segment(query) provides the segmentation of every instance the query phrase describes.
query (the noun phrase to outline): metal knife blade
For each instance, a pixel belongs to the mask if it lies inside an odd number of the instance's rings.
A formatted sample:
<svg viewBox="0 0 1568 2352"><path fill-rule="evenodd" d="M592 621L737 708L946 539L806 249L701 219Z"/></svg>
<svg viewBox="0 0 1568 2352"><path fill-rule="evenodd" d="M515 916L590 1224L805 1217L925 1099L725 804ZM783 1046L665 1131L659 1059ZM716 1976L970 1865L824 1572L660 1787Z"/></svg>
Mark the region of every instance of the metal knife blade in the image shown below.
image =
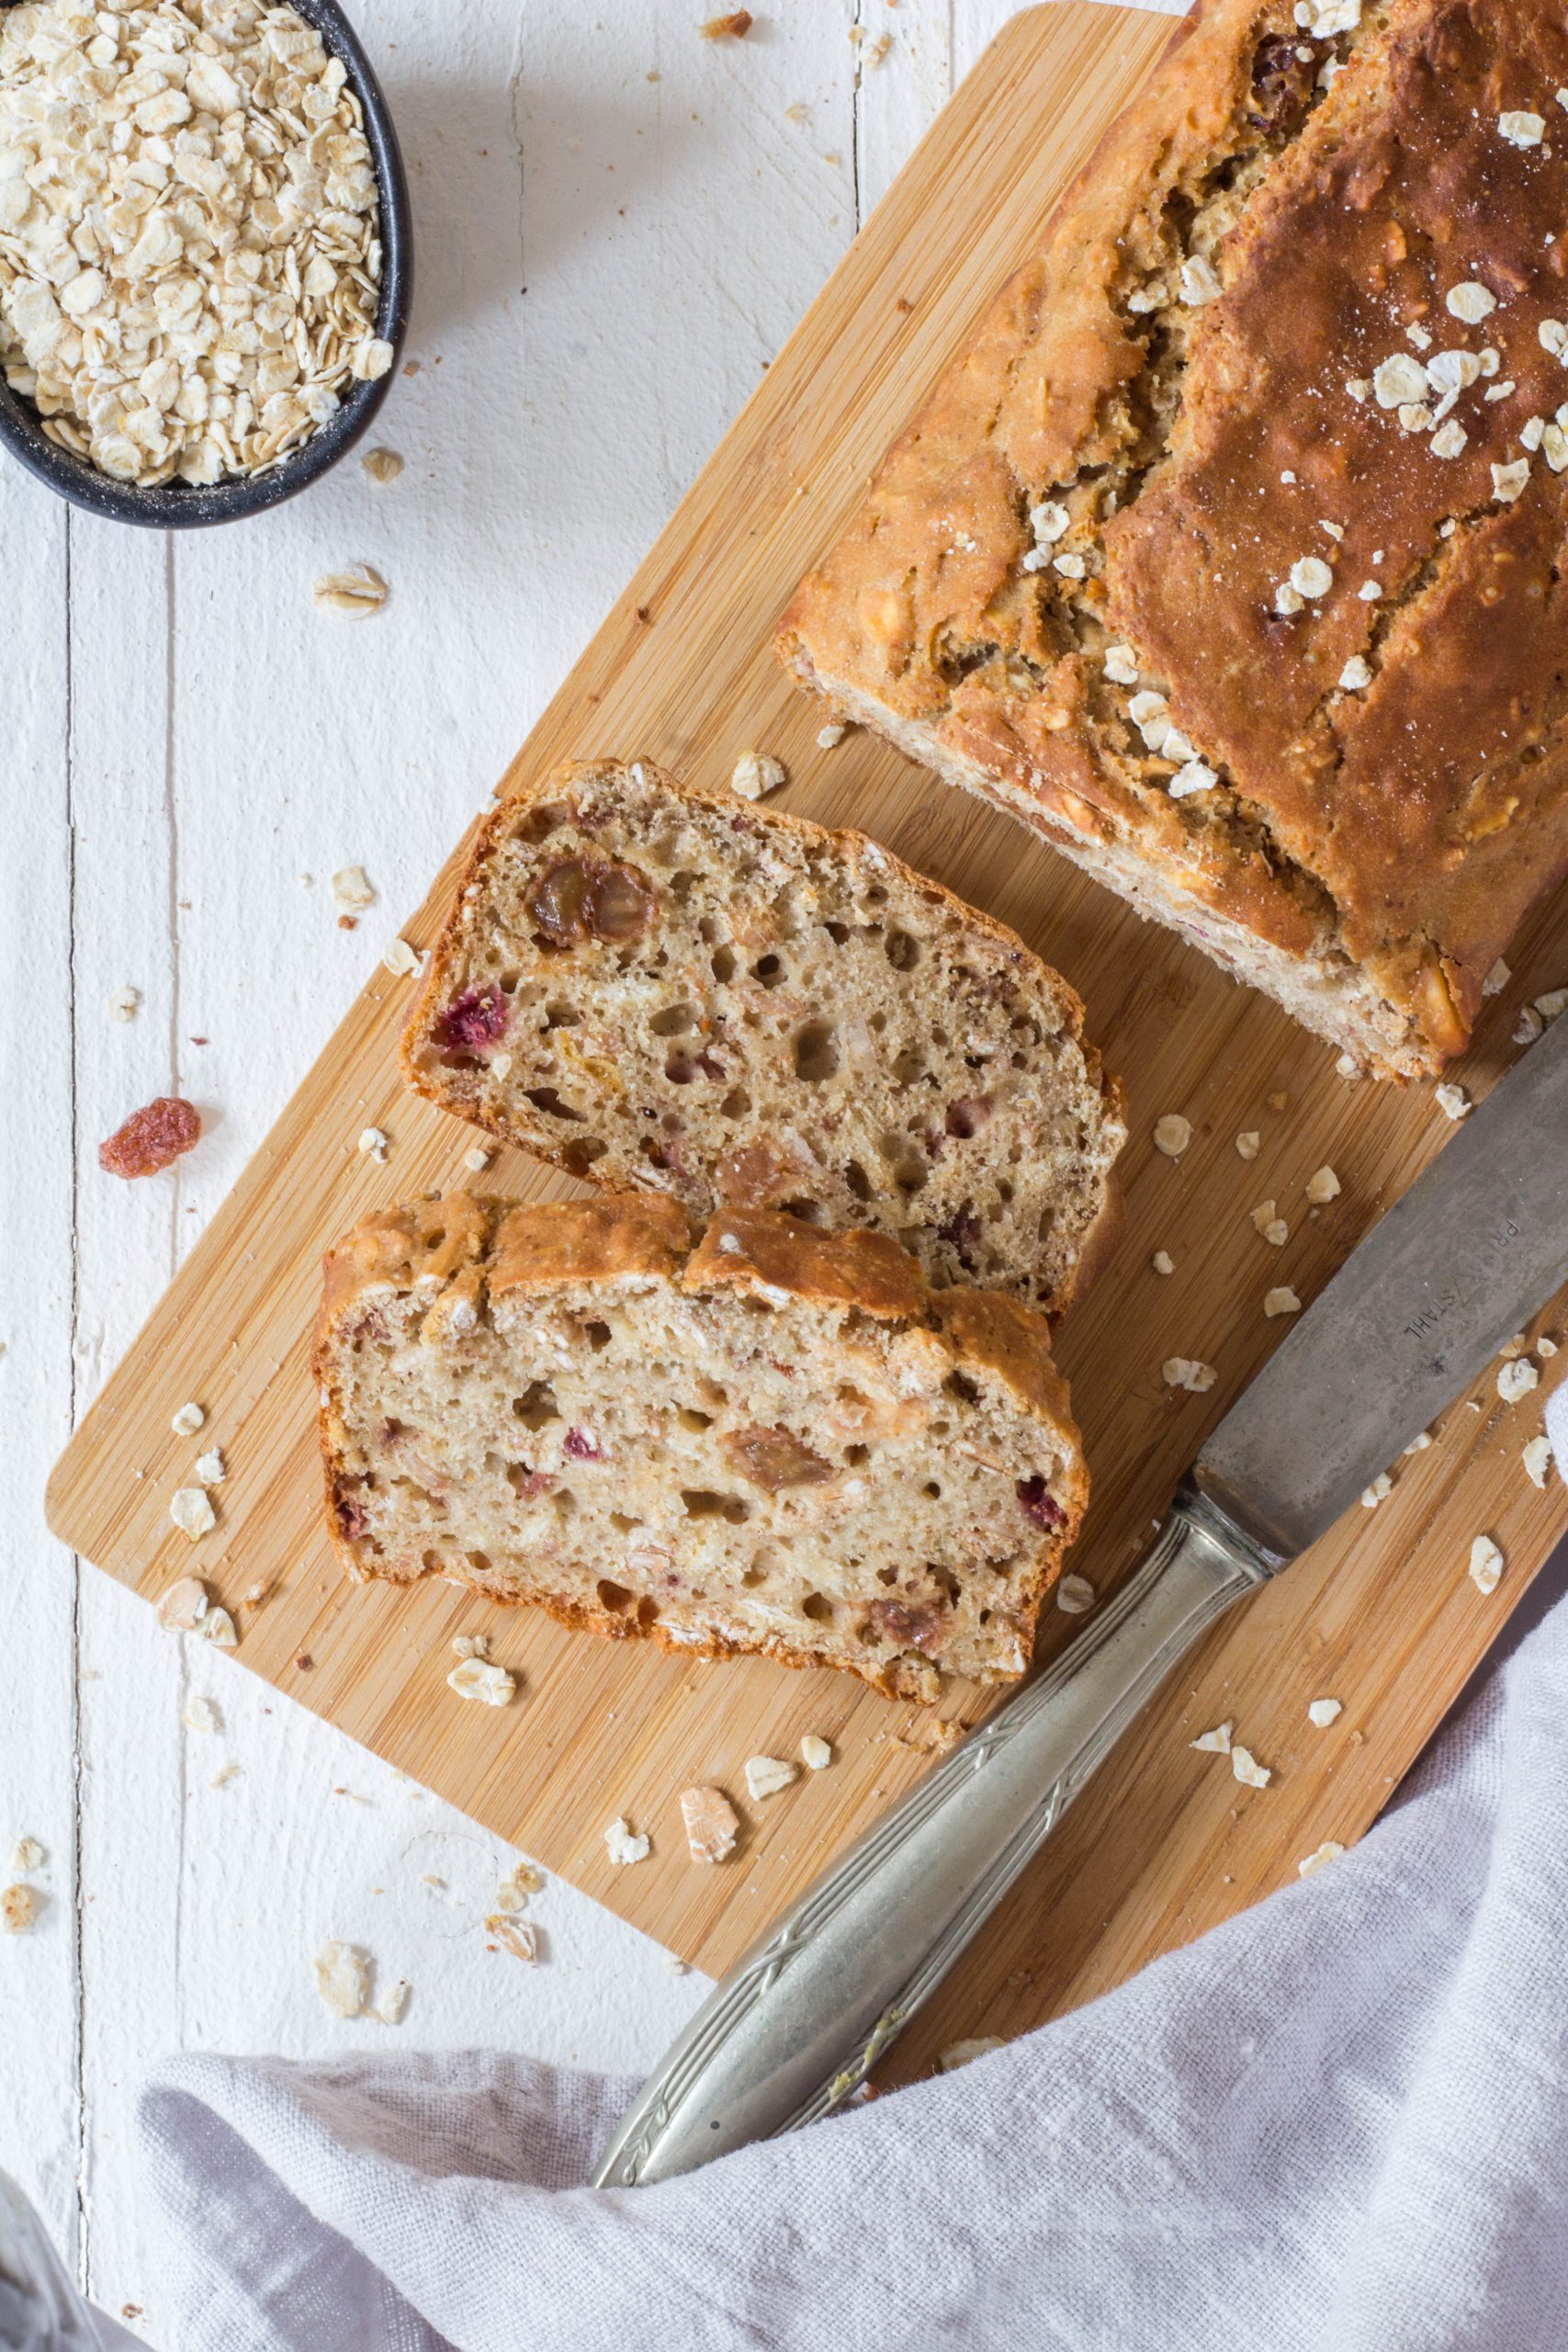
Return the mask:
<svg viewBox="0 0 1568 2352"><path fill-rule="evenodd" d="M1568 1015L1562 1017L1466 1119L1434 1162L1358 1247L1210 1438L1191 1474L1196 1487L1268 1552L1288 1560L1314 1542L1568 1278Z"/></svg>

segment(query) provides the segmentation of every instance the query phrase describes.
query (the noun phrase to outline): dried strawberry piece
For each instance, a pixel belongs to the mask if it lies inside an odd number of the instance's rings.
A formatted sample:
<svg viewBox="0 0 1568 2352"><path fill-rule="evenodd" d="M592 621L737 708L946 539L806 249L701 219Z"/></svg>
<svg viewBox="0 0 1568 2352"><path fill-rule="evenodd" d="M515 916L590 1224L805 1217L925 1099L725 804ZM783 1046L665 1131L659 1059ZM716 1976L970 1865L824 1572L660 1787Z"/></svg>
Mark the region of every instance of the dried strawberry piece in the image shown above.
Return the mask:
<svg viewBox="0 0 1568 2352"><path fill-rule="evenodd" d="M601 1452L590 1435L581 1429L576 1426L568 1429L563 1441L563 1453L569 1459L581 1462L597 1462L603 1459Z"/></svg>
<svg viewBox="0 0 1568 2352"><path fill-rule="evenodd" d="M940 1646L943 1631L942 1621L938 1611L931 1608L916 1607L894 1600L877 1600L872 1604L869 1614L873 1626L887 1638L903 1645L914 1646L928 1653Z"/></svg>
<svg viewBox="0 0 1568 2352"><path fill-rule="evenodd" d="M1062 1524L1064 1515L1062 1508L1049 1492L1043 1476L1038 1475L1017 1483L1016 1491L1019 1501L1027 1515L1039 1525L1048 1530Z"/></svg>
<svg viewBox="0 0 1568 2352"><path fill-rule="evenodd" d="M498 985L480 990L470 990L453 1001L440 1016L436 1025L437 1043L446 1050L479 1051L498 1040L506 1028L510 1009L504 993Z"/></svg>
<svg viewBox="0 0 1568 2352"><path fill-rule="evenodd" d="M192 1148L201 1134L200 1115L193 1104L181 1097L159 1097L131 1114L111 1136L99 1145L98 1165L105 1171L129 1180L162 1170Z"/></svg>
<svg viewBox="0 0 1568 2352"><path fill-rule="evenodd" d="M339 1531L344 1541L356 1542L366 1533L367 1522L364 1510L354 1498L340 1488L333 1496L333 1510Z"/></svg>
<svg viewBox="0 0 1568 2352"><path fill-rule="evenodd" d="M829 1482L836 1475L832 1465L784 1429L752 1426L732 1433L724 1440L724 1451L736 1468L752 1483L769 1492L797 1486L815 1486Z"/></svg>

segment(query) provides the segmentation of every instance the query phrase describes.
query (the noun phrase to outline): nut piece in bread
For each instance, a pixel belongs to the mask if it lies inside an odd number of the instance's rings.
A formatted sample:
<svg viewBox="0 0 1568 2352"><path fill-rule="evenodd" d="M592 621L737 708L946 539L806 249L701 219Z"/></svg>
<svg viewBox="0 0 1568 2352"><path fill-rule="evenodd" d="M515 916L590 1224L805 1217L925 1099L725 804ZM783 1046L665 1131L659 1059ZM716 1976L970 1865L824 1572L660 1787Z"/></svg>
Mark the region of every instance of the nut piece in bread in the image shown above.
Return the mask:
<svg viewBox="0 0 1568 2352"><path fill-rule="evenodd" d="M942 775L1020 817L1146 915L1170 925L1371 1071L1433 1073L1466 1043L1487 975L1533 905L1568 873L1568 700L1561 653L1568 620L1568 288L1562 274L1568 201L1568 14L1540 0L1205 0L1054 216L1042 243L885 462L859 514L790 607L779 650L797 677Z"/></svg>
<svg viewBox="0 0 1568 2352"><path fill-rule="evenodd" d="M748 1653L850 1670L887 1694L932 1699L942 1671L990 1681L1015 1679L1028 1664L1039 1607L1082 1517L1088 1476L1043 1316L998 1293L929 1288L913 1261L885 1235L823 1232L775 1212L721 1212L697 1242L683 1210L657 1194L521 1205L459 1195L384 1213L353 1231L329 1256L315 1356L331 1533L352 1575L406 1582L437 1575L499 1600L534 1603L564 1623L711 1657Z"/></svg>
<svg viewBox="0 0 1568 2352"><path fill-rule="evenodd" d="M888 1232L917 1255L932 1283L980 1282L1059 1315L1105 1248L1114 1221L1112 1165L1125 1136L1120 1089L1081 1038L1082 1007L1071 989L1018 939L868 840L683 785L641 762L569 766L507 801L488 819L406 1031L404 1071L430 1099L567 1170L615 1189L654 1187L704 1217L720 1205L785 1208L812 1224Z"/></svg>

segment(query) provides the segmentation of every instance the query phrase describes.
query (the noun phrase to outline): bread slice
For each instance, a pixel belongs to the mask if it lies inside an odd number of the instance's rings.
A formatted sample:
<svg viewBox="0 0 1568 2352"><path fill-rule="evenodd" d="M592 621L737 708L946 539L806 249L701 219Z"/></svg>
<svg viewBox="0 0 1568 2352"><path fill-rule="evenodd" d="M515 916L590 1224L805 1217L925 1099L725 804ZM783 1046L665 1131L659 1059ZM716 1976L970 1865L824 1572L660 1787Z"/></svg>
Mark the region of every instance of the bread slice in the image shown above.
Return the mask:
<svg viewBox="0 0 1568 2352"><path fill-rule="evenodd" d="M929 1289L914 1261L887 1237L863 1230L829 1235L778 1213L721 1213L697 1243L683 1210L658 1195L519 1204L462 1194L383 1213L354 1231L329 1255L316 1353L331 1532L353 1576L406 1582L438 1575L497 1600L533 1603L564 1623L711 1657L748 1653L850 1670L890 1695L932 1699L941 1670L990 1681L1016 1678L1029 1662L1038 1608L1084 1511L1088 1477L1043 1317L998 1293Z"/></svg>
<svg viewBox="0 0 1568 2352"><path fill-rule="evenodd" d="M1110 1239L1113 1163L1125 1136L1121 1091L1082 1041L1080 1000L1020 939L855 832L840 832L677 782L647 762L569 766L499 807L485 824L406 1033L402 1059L411 1082L437 1103L554 1163L615 1188L656 1187L704 1217L718 1206L785 1208L811 1224L886 1231L915 1253L932 1283L980 1282L1060 1314Z"/></svg>

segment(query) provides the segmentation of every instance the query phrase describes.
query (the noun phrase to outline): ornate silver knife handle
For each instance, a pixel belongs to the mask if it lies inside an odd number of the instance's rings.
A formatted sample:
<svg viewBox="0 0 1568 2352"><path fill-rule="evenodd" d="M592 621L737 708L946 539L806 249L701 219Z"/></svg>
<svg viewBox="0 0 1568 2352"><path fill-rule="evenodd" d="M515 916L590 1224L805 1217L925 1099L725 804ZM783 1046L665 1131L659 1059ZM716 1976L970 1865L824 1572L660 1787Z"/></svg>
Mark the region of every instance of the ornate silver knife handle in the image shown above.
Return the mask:
<svg viewBox="0 0 1568 2352"><path fill-rule="evenodd" d="M1012 1699L851 1847L715 1988L646 2085L596 2174L596 2186L630 2186L671 2177L750 2142L797 2127L829 2112L853 2092L937 1985L1134 1716L1209 1624L1280 1566L1191 1487L1184 1488L1145 1564L1044 1675Z"/></svg>

